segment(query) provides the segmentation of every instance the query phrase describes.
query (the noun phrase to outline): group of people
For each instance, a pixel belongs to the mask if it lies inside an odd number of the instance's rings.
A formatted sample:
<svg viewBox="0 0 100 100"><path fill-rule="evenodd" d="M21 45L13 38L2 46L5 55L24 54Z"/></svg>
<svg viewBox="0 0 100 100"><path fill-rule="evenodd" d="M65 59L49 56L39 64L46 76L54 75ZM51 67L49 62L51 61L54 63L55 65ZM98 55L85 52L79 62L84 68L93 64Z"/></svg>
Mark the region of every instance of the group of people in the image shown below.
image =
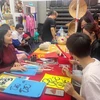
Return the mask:
<svg viewBox="0 0 100 100"><path fill-rule="evenodd" d="M10 27L6 24L4 24L0 26L0 73L4 72L17 71L23 71L27 69L24 67L22 67L22 66L18 61L15 50L14 46L12 44L12 33Z"/></svg>
<svg viewBox="0 0 100 100"><path fill-rule="evenodd" d="M27 69L23 67L22 66L19 62L20 61L24 59L27 59L28 54L31 50L31 46L33 42L33 40L31 36L29 35L31 34L26 33L25 34L23 30L24 28L22 24L17 24L15 28L15 31L12 32L9 25L5 24L4 24L0 26L0 73L4 72L15 71L23 71Z"/></svg>
<svg viewBox="0 0 100 100"><path fill-rule="evenodd" d="M72 84L71 83L67 83L64 89L66 93L67 93L72 96L78 100L100 100L100 95L99 97L100 89L100 77L99 79L100 74L99 70L100 64L100 30L99 23L98 18L99 20L99 16L96 12L93 16L90 11L87 11L84 17L81 18L79 22L78 30L77 30L78 32L68 37L66 45L70 53L70 54L74 57L72 58L76 60L70 61L72 64L75 63L82 66L83 70L83 74L82 78L76 76L70 73L70 71L66 68L62 69L66 74L69 77L79 82L81 85L80 95L76 92ZM42 40L45 41L51 41L56 39L56 26L55 19L57 18L58 14L56 11L51 11L48 15L48 16L44 23L43 28Z"/></svg>
<svg viewBox="0 0 100 100"><path fill-rule="evenodd" d="M81 25L80 23L81 29L81 31L76 33L76 34L71 35L67 40L67 41L66 45L71 55L72 55L74 60L70 62L79 65L81 65L83 69L82 72L83 74L81 78L70 73L70 71L66 68L63 69L67 76L80 83L81 84L80 95L76 92L72 84L71 83L67 83L64 89L66 93L67 93L72 96L77 100L100 100L100 94L99 96L100 90L100 77L99 79L100 74L99 70L100 64L100 39L99 34L100 36L100 30L98 22L98 15L92 18L92 15L87 16L84 16L81 20ZM89 17L91 16L91 18Z"/></svg>
<svg viewBox="0 0 100 100"><path fill-rule="evenodd" d="M66 45L70 53L73 57L77 63L81 65L83 69L83 74L82 78L80 78L70 73L68 69L67 68L63 69L68 77L70 77L75 80L81 83L81 95L78 94L73 87L71 83L66 83L66 85L64 89L66 93L67 93L72 96L78 100L100 100L100 95L99 97L100 89L100 77L99 79L100 73L99 69L100 65L100 45L99 38L100 40L99 33L99 27L98 23L88 18L89 17L84 16L81 20L81 32L78 32L68 37ZM29 52L29 44L32 45L31 36L28 34L23 33L23 29L24 29L23 25L20 24L16 25L16 31L12 32L11 31L10 27L6 24L4 24L0 26L0 72L3 73L1 72L19 71L23 71L28 70L24 67L22 67L22 66L18 61L16 54L16 48L19 50L23 50L27 52ZM48 16L44 24L43 29L42 39L44 42L47 41L51 41L56 39L56 25L55 20L58 15L59 14L55 11L51 11L48 15Z"/></svg>

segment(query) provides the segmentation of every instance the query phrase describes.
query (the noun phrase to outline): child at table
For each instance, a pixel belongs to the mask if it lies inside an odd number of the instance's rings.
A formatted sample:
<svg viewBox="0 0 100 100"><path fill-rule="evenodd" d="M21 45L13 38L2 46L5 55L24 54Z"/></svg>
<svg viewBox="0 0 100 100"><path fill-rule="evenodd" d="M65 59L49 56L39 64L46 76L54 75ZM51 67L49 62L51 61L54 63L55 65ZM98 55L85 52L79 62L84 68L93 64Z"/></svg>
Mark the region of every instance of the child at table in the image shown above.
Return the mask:
<svg viewBox="0 0 100 100"><path fill-rule="evenodd" d="M98 70L100 66L100 62L96 59L90 57L90 55L91 41L88 35L81 33L83 34L74 34L69 37L67 41L67 46L69 50L70 53L72 54L73 58L78 60L80 64L83 68L83 74L82 78L78 79L80 78L76 77L69 73L70 72L66 69L63 70L66 72L67 76L68 76L77 80L81 82L81 89L80 93L81 93L80 95L75 91L71 83L67 83L64 89L66 93L67 93L75 98L75 99L80 100L100 100L100 94L99 96L100 90L100 71Z"/></svg>

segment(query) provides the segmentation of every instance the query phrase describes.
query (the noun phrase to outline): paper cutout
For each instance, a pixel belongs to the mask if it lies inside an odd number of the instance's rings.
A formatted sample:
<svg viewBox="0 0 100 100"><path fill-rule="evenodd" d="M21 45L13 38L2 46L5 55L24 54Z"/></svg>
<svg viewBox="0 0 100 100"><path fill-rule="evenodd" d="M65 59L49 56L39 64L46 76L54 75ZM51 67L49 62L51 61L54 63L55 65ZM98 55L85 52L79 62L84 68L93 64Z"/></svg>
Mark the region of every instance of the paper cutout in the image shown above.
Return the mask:
<svg viewBox="0 0 100 100"><path fill-rule="evenodd" d="M9 88L7 88L2 92L16 95L18 95L30 97L40 97L46 84L42 82L33 81L29 80L19 79L21 78L16 78L16 80L9 86L7 87Z"/></svg>
<svg viewBox="0 0 100 100"><path fill-rule="evenodd" d="M11 76L3 74L1 74L0 77L0 91L2 91L10 85L16 78L15 76Z"/></svg>
<svg viewBox="0 0 100 100"><path fill-rule="evenodd" d="M64 89L64 87L67 82L71 82L71 78L66 77L58 76L47 74L45 74L42 80L41 81L41 82L45 82L47 86L48 87L60 89Z"/></svg>
<svg viewBox="0 0 100 100"><path fill-rule="evenodd" d="M20 71L13 71L10 73L15 74L28 75L35 75L37 73L38 67L39 66L34 66L26 65L24 66L28 69L27 70L22 72Z"/></svg>

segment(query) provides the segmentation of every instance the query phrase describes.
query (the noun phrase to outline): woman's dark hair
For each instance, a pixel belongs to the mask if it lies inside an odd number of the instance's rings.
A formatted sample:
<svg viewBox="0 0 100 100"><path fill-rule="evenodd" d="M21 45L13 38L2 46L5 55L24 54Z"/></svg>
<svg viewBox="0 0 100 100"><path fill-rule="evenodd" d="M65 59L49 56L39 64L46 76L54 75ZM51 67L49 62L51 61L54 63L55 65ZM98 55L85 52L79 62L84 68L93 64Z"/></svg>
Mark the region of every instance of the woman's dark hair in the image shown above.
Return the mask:
<svg viewBox="0 0 100 100"><path fill-rule="evenodd" d="M71 53L80 58L82 58L86 57L90 55L91 41L88 35L81 33L77 33L72 35L67 39L67 44L66 42L67 47Z"/></svg>
<svg viewBox="0 0 100 100"><path fill-rule="evenodd" d="M11 30L10 29L9 25L5 24L4 24L0 26L0 53L3 49L4 43L4 38L5 34L9 31L7 30Z"/></svg>
<svg viewBox="0 0 100 100"><path fill-rule="evenodd" d="M85 16L81 18L78 23L78 30L76 31L81 32L82 31L81 24L83 20L87 23L92 23L92 21L89 17Z"/></svg>
<svg viewBox="0 0 100 100"><path fill-rule="evenodd" d="M82 22L83 20L87 23L92 23L92 22L89 17L85 16L82 18Z"/></svg>
<svg viewBox="0 0 100 100"><path fill-rule="evenodd" d="M98 20L99 15L96 11L93 15L94 20Z"/></svg>
<svg viewBox="0 0 100 100"><path fill-rule="evenodd" d="M88 33L89 31L90 36L94 31L95 35L96 39L97 38L97 34L96 25L93 23L88 23L90 24L86 24L83 29L85 29Z"/></svg>

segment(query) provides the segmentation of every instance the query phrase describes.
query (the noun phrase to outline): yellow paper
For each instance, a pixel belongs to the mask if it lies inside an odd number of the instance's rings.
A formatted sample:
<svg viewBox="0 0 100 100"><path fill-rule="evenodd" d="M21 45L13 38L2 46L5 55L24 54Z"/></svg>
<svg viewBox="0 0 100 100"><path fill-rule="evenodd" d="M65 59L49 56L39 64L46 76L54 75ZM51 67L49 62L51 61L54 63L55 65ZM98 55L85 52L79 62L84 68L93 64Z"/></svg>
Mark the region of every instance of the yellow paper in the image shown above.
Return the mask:
<svg viewBox="0 0 100 100"><path fill-rule="evenodd" d="M64 87L67 82L71 82L71 78L60 76L53 75L47 74L45 74L42 80L41 81L41 82L45 82L47 86L48 87L60 89L64 89Z"/></svg>

